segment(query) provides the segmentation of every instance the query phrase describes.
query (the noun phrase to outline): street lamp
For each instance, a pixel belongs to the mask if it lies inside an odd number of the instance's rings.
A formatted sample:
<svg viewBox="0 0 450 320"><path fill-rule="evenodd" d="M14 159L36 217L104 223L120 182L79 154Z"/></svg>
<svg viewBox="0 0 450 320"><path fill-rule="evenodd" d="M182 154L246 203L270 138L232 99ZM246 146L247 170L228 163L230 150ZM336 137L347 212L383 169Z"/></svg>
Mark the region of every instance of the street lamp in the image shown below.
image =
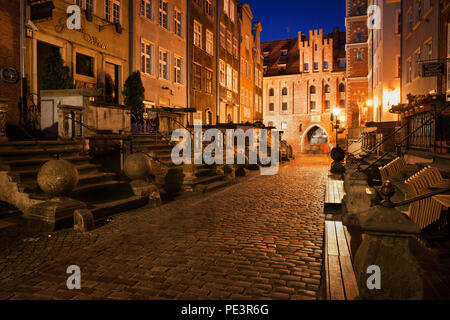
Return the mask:
<svg viewBox="0 0 450 320"><path fill-rule="evenodd" d="M332 116L333 128L335 129L336 133L336 148L338 148L339 147L338 142L338 133L340 126L340 120L339 115L341 114L342 110L339 108L334 108L332 112Z"/></svg>
<svg viewBox="0 0 450 320"><path fill-rule="evenodd" d="M331 173L340 174L345 172L345 166L343 165L343 161L345 158L345 151L339 147L338 142L338 137L341 121L344 121L345 117L339 115L342 113L342 109L338 108L334 108L332 111L331 118L332 125L336 132L336 147L331 150L331 157L333 161L331 165Z"/></svg>

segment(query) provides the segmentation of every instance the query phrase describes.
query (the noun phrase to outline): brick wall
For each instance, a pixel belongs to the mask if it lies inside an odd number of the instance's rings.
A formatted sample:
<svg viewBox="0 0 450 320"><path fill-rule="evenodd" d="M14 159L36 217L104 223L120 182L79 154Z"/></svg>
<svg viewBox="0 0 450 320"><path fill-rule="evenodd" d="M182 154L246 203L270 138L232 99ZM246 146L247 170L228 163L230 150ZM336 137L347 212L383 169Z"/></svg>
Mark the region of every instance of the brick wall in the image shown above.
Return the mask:
<svg viewBox="0 0 450 320"><path fill-rule="evenodd" d="M20 69L20 33L19 16L20 14L19 1L0 0L0 6L3 10L0 10L0 68L7 67L12 67L19 71ZM19 108L20 86L20 81L15 84L10 84L0 81L0 98L5 98L9 100L9 106L8 113L16 122L19 118Z"/></svg>

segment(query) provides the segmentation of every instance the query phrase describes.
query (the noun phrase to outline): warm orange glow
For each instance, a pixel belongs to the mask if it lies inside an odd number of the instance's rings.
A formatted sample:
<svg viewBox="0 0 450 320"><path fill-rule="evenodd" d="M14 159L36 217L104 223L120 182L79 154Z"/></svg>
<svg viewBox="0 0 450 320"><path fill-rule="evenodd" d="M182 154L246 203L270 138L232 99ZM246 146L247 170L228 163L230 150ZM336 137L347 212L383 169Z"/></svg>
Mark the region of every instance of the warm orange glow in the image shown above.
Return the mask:
<svg viewBox="0 0 450 320"><path fill-rule="evenodd" d="M332 112L335 117L336 115L336 117L340 115L342 111L340 108L334 108Z"/></svg>
<svg viewBox="0 0 450 320"><path fill-rule="evenodd" d="M373 105L373 101L369 99L366 101L366 105L368 106L372 106Z"/></svg>

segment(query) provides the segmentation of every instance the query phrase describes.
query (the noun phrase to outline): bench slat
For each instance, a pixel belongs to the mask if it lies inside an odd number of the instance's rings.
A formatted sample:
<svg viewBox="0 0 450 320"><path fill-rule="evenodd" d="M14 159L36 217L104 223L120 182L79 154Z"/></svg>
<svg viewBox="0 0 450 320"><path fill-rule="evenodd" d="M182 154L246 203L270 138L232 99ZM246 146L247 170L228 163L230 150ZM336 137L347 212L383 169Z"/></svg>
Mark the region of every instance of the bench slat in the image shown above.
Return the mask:
<svg viewBox="0 0 450 320"><path fill-rule="evenodd" d="M341 256L350 257L350 253L348 247L344 230L342 223L343 222L338 221L337 220L335 224L336 228L336 232L339 249L339 255Z"/></svg>
<svg viewBox="0 0 450 320"><path fill-rule="evenodd" d="M339 255L338 247L336 239L336 234L335 225L333 221L326 221L326 235L328 240L327 243L327 247L328 255L335 255L335 256Z"/></svg>
<svg viewBox="0 0 450 320"><path fill-rule="evenodd" d="M354 273L352 264L349 256L339 256L342 273L342 275L345 291L346 299L349 300L355 300L359 295L359 291L358 287Z"/></svg>
<svg viewBox="0 0 450 320"><path fill-rule="evenodd" d="M328 255L329 262L330 284L330 300L345 300L345 296L342 277L341 274L339 257L335 255Z"/></svg>

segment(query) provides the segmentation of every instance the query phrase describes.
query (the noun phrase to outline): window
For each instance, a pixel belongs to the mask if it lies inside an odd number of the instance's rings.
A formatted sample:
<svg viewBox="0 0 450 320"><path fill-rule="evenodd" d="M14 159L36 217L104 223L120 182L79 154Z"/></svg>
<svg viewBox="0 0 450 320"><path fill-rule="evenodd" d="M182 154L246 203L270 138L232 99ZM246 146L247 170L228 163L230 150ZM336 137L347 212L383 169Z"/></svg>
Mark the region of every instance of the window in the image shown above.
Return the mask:
<svg viewBox="0 0 450 320"><path fill-rule="evenodd" d="M433 59L432 53L432 40L430 40L426 42L424 46L425 46L425 52L424 50L425 56L425 60L427 60L429 61Z"/></svg>
<svg viewBox="0 0 450 320"><path fill-rule="evenodd" d="M356 54L356 61L362 61L362 51L357 51Z"/></svg>
<svg viewBox="0 0 450 320"><path fill-rule="evenodd" d="M154 47L152 44L144 42L141 42L141 72L146 74L153 75L154 75L154 67L153 69L154 63Z"/></svg>
<svg viewBox="0 0 450 320"><path fill-rule="evenodd" d="M76 53L76 72L77 74L89 77L94 77L94 65L95 63L94 58L80 53Z"/></svg>
<svg viewBox="0 0 450 320"><path fill-rule="evenodd" d="M362 35L359 31L356 35L356 42L362 42Z"/></svg>
<svg viewBox="0 0 450 320"><path fill-rule="evenodd" d="M240 58L239 57L238 46L238 40L235 38L233 38L233 54L236 59Z"/></svg>
<svg viewBox="0 0 450 320"><path fill-rule="evenodd" d="M340 100L339 102L340 108L345 108L345 100Z"/></svg>
<svg viewBox="0 0 450 320"><path fill-rule="evenodd" d="M119 0L105 0L105 16L106 20L112 23L120 23L121 9L121 1Z"/></svg>
<svg viewBox="0 0 450 320"><path fill-rule="evenodd" d="M269 111L272 112L274 111L274 103L270 103L269 106Z"/></svg>
<svg viewBox="0 0 450 320"><path fill-rule="evenodd" d="M176 10L174 10L174 31L177 36L182 37L182 14L180 11Z"/></svg>
<svg viewBox="0 0 450 320"><path fill-rule="evenodd" d="M315 71L319 69L318 62L314 62L314 69Z"/></svg>
<svg viewBox="0 0 450 320"><path fill-rule="evenodd" d="M224 12L227 16L229 12L229 1L231 0L224 0Z"/></svg>
<svg viewBox="0 0 450 320"><path fill-rule="evenodd" d="M274 90L272 87L269 91L269 96L274 96Z"/></svg>
<svg viewBox="0 0 450 320"><path fill-rule="evenodd" d="M159 5L159 25L168 30L169 29L168 14L168 2L161 0L160 0Z"/></svg>
<svg viewBox="0 0 450 320"><path fill-rule="evenodd" d="M194 21L194 40L193 38L194 45L200 48L202 48L202 25L196 21Z"/></svg>
<svg viewBox="0 0 450 320"><path fill-rule="evenodd" d="M235 22L235 7L234 0L229 0L230 13L229 16L232 22Z"/></svg>
<svg viewBox="0 0 450 320"><path fill-rule="evenodd" d="M311 101L310 105L310 109L311 111L316 110L316 102L315 101Z"/></svg>
<svg viewBox="0 0 450 320"><path fill-rule="evenodd" d="M414 22L418 23L422 18L422 0L418 0L420 1L415 1L416 17L416 21Z"/></svg>
<svg viewBox="0 0 450 320"><path fill-rule="evenodd" d="M282 111L287 111L288 110L288 106L287 102L283 102L282 105Z"/></svg>
<svg viewBox="0 0 450 320"><path fill-rule="evenodd" d="M226 66L223 60L220 60L219 65L219 79L220 85L225 86L226 86Z"/></svg>
<svg viewBox="0 0 450 320"><path fill-rule="evenodd" d="M248 35L245 35L245 47L248 51L250 47L249 37Z"/></svg>
<svg viewBox="0 0 450 320"><path fill-rule="evenodd" d="M220 24L220 33L219 31L220 42L221 46L225 48L226 47L225 36L225 26L222 24Z"/></svg>
<svg viewBox="0 0 450 320"><path fill-rule="evenodd" d="M358 16L362 15L362 7L360 6L359 5L356 9L356 15L358 15Z"/></svg>
<svg viewBox="0 0 450 320"><path fill-rule="evenodd" d="M211 55L213 55L214 49L214 43L213 34L210 30L206 30L206 52Z"/></svg>
<svg viewBox="0 0 450 320"><path fill-rule="evenodd" d="M330 110L331 104L329 100L326 100L325 103L325 110Z"/></svg>
<svg viewBox="0 0 450 320"><path fill-rule="evenodd" d="M310 94L315 94L316 92L316 87L315 86L311 86L310 89Z"/></svg>
<svg viewBox="0 0 450 320"><path fill-rule="evenodd" d="M339 86L339 92L343 93L344 91L345 93L345 86L342 82Z"/></svg>
<svg viewBox="0 0 450 320"><path fill-rule="evenodd" d="M328 61L324 61L324 69L327 70L328 70L329 66L328 65Z"/></svg>
<svg viewBox="0 0 450 320"><path fill-rule="evenodd" d="M169 80L169 52L168 52L164 50L160 49L159 54L159 77L164 79Z"/></svg>
<svg viewBox="0 0 450 320"><path fill-rule="evenodd" d="M141 0L141 8L140 13L143 17L144 16L149 19L153 20L153 0Z"/></svg>
<svg viewBox="0 0 450 320"><path fill-rule="evenodd" d="M408 83L412 81L412 60L410 56L407 61L407 67L406 82Z"/></svg>
<svg viewBox="0 0 450 320"><path fill-rule="evenodd" d="M283 130L287 130L288 126L287 127L287 122L283 122L285 121L281 122L281 129Z"/></svg>
<svg viewBox="0 0 450 320"><path fill-rule="evenodd" d="M232 46L232 35L230 31L228 31L227 34L227 49L230 54L232 54L233 47Z"/></svg>
<svg viewBox="0 0 450 320"><path fill-rule="evenodd" d="M310 64L306 63L304 65L304 71L307 72L309 67L309 65Z"/></svg>
<svg viewBox="0 0 450 320"><path fill-rule="evenodd" d="M282 89L282 94L283 96L287 96L288 94L288 90L286 87Z"/></svg>
<svg viewBox="0 0 450 320"><path fill-rule="evenodd" d="M213 15L213 5L212 1L214 0L205 0L205 10L208 15L212 17Z"/></svg>
<svg viewBox="0 0 450 320"><path fill-rule="evenodd" d="M288 52L288 50L287 49L283 49L282 51L281 49L281 55L283 56L287 56Z"/></svg>
<svg viewBox="0 0 450 320"><path fill-rule="evenodd" d="M346 68L346 60L344 59L340 59L338 60L339 68Z"/></svg>
<svg viewBox="0 0 450 320"><path fill-rule="evenodd" d="M233 69L233 90L234 92L238 92L239 87L238 80L238 73L237 71Z"/></svg>
<svg viewBox="0 0 450 320"><path fill-rule="evenodd" d="M418 77L420 72L421 60L421 54L420 50L419 50L414 53L414 77Z"/></svg>
<svg viewBox="0 0 450 320"><path fill-rule="evenodd" d="M324 92L326 93L330 93L330 87L327 83L327 85L325 85Z"/></svg>
<svg viewBox="0 0 450 320"><path fill-rule="evenodd" d="M213 90L213 72L207 69L205 69L205 89L206 93L207 93L211 94Z"/></svg>
<svg viewBox="0 0 450 320"><path fill-rule="evenodd" d="M226 84L228 89L232 90L233 88L233 70L231 66L229 65L227 65L227 75Z"/></svg>
<svg viewBox="0 0 450 320"><path fill-rule="evenodd" d="M408 33L412 32L413 28L413 15L411 11L409 13L408 11L407 18L407 31Z"/></svg>
<svg viewBox="0 0 450 320"><path fill-rule="evenodd" d="M401 10L396 10L395 30L395 34L400 34L401 32L401 27L402 23L401 18Z"/></svg>
<svg viewBox="0 0 450 320"><path fill-rule="evenodd" d="M194 0L194 4L195 2L199 7L203 7L203 0Z"/></svg>
<svg viewBox="0 0 450 320"><path fill-rule="evenodd" d="M174 60L174 82L179 84L183 84L183 59L178 57L175 57Z"/></svg>
<svg viewBox="0 0 450 320"><path fill-rule="evenodd" d="M202 77L201 76L202 70L201 66L195 63L193 65L193 89L196 90L201 90L201 81Z"/></svg>
<svg viewBox="0 0 450 320"><path fill-rule="evenodd" d="M76 0L76 4L82 9L86 10L90 10L92 13L94 9L94 0Z"/></svg>

